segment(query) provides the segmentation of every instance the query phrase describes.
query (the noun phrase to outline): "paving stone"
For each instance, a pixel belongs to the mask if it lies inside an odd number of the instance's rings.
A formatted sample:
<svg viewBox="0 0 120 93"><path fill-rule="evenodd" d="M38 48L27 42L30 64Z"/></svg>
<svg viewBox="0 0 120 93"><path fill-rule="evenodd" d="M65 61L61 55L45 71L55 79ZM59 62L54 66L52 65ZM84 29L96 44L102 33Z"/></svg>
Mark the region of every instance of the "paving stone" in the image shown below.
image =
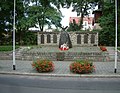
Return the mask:
<svg viewBox="0 0 120 93"><path fill-rule="evenodd" d="M12 60L0 60L0 73L6 72L9 73L22 73L22 74L26 73L30 74L28 73L36 73L40 74L35 70L33 69L31 65L32 63L32 61L28 61L16 60L16 70L13 70L12 67ZM117 67L118 67L117 69L117 73L115 74L114 71L114 62L93 62L93 63L95 66L95 72L94 72L90 74L87 75L91 75L120 75L120 62L118 62ZM50 73L46 73L46 74L51 75L51 74L64 75L70 75L68 76L73 75L73 76L76 74L71 73L69 69L69 65L74 61L53 61L55 65L55 69L54 71Z"/></svg>

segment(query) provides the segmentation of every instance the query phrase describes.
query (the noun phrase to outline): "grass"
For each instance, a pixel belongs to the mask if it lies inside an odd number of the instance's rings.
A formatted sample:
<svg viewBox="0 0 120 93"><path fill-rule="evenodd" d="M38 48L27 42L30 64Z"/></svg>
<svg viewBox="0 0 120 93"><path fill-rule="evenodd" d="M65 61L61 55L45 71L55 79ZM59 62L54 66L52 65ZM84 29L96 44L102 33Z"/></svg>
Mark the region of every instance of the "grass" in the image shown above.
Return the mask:
<svg viewBox="0 0 120 93"><path fill-rule="evenodd" d="M2 52L7 51L12 51L13 49L13 47L9 45L7 46L0 46L0 51L4 51ZM16 46L16 49L20 47L18 46Z"/></svg>
<svg viewBox="0 0 120 93"><path fill-rule="evenodd" d="M120 52L120 47L118 49Z"/></svg>

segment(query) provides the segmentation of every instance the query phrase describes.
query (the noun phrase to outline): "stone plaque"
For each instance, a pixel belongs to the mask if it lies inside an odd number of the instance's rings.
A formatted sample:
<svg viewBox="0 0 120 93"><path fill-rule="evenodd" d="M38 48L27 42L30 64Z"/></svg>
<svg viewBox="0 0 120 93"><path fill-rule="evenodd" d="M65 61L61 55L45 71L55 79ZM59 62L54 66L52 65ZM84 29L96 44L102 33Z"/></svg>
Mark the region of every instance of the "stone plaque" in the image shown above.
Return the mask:
<svg viewBox="0 0 120 93"><path fill-rule="evenodd" d="M51 38L50 34L47 34L47 43L51 43Z"/></svg>
<svg viewBox="0 0 120 93"><path fill-rule="evenodd" d="M88 34L85 34L84 37L84 43L87 44L88 44Z"/></svg>
<svg viewBox="0 0 120 93"><path fill-rule="evenodd" d="M44 35L42 33L41 38L41 44L44 44Z"/></svg>
<svg viewBox="0 0 120 93"><path fill-rule="evenodd" d="M57 43L57 35L55 33L53 36L53 43Z"/></svg>
<svg viewBox="0 0 120 93"><path fill-rule="evenodd" d="M77 44L81 44L81 35L79 35L81 34L77 35Z"/></svg>
<svg viewBox="0 0 120 93"><path fill-rule="evenodd" d="M95 42L95 35L93 33L91 36L91 44L94 44Z"/></svg>

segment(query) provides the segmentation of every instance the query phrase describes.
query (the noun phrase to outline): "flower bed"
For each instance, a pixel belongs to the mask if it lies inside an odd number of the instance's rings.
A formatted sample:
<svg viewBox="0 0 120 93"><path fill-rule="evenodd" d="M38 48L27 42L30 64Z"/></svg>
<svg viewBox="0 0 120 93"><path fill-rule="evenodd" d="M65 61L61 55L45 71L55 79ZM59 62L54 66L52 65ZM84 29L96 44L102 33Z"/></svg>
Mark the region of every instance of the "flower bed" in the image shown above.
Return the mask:
<svg viewBox="0 0 120 93"><path fill-rule="evenodd" d="M32 64L33 69L34 68L39 72L50 72L54 70L54 63L52 61L46 60L36 60L38 61L34 61Z"/></svg>
<svg viewBox="0 0 120 93"><path fill-rule="evenodd" d="M91 73L95 70L95 68L92 62L90 62L86 60L78 60L76 61L72 63L71 63L69 67L70 67L70 71L74 73L82 74Z"/></svg>

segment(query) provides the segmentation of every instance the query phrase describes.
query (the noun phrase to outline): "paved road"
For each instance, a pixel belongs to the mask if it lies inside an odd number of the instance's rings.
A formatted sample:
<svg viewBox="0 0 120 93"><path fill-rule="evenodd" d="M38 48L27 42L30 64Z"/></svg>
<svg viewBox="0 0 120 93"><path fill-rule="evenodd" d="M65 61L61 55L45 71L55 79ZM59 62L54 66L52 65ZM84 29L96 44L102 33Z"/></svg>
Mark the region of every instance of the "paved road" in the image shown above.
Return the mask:
<svg viewBox="0 0 120 93"><path fill-rule="evenodd" d="M0 93L120 93L120 78L77 78L59 77L49 77L31 76L9 75L0 75Z"/></svg>

